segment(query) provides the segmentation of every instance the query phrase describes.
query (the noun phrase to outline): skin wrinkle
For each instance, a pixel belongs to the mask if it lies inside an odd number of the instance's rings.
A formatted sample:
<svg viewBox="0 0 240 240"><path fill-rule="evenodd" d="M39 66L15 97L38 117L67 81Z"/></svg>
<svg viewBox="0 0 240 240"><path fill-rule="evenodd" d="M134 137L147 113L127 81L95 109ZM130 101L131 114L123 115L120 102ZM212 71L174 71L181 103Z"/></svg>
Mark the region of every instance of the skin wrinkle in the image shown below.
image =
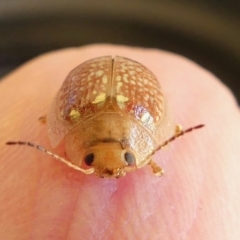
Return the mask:
<svg viewBox="0 0 240 240"><path fill-rule="evenodd" d="M121 237L121 231L118 230L121 229L122 221L122 217L120 216L124 216L123 211L125 210L125 206L123 206L119 208L118 206L122 206L119 203L119 201L121 201L122 196L121 196L123 188L122 187L121 183L120 183L117 188L114 189L114 190L109 197L108 201L108 205L106 205L106 211L104 211L104 214L109 214L109 220L105 225L106 232L102 231L101 232L101 236L100 234L99 239L112 239L112 237L110 236L114 235L116 239L116 235L117 236ZM118 222L121 222L121 224L118 228L114 228L110 225L114 224L118 225ZM120 212L122 214L118 215L115 215L116 212ZM120 180L116 180L116 184L118 184ZM114 209L114 211L110 210L108 209ZM116 209L120 208L119 209L119 210ZM94 239L94 238L95 237L91 238ZM106 226L108 225L109 227ZM120 193L120 197L119 195Z"/></svg>
<svg viewBox="0 0 240 240"><path fill-rule="evenodd" d="M75 215L74 217L75 212L73 209L71 216L71 218L69 218L69 222L67 228L67 230L64 237L62 238L67 240L70 239L70 233L72 226L73 222ZM74 209L76 209L78 201L78 199L77 197L74 203L73 208Z"/></svg>
<svg viewBox="0 0 240 240"><path fill-rule="evenodd" d="M9 216L11 216L11 211L12 209L14 211L12 212L15 216L14 221L15 226L16 224L16 228L21 229L22 225L30 229L29 221L25 221L26 217L25 216L31 215L30 210L31 208L26 209L26 202L28 206L31 206L33 202L27 198L29 193L25 192L28 188L24 189L22 183L24 183L26 178L25 176L19 176L15 174L14 175L6 176L6 182L1 181L1 185L4 186L9 181L13 183L11 191L14 193L18 191L19 188L21 192L21 197L16 199L7 197L6 199L10 212L9 211ZM24 214L21 220L17 213L18 211L18 210L13 208L13 206L18 206L19 212L20 211L23 210ZM20 235L22 236L18 235L19 239L23 239L28 236L28 232L24 233ZM31 188L30 192L34 192L34 188ZM19 182L17 183L22 185L15 185L14 182ZM19 168L25 168L22 164ZM4 192L1 191L1 192L4 197ZM9 219L10 220L8 216L7 219ZM2 228L0 230L1 232ZM2 225L0 226L3 227Z"/></svg>
<svg viewBox="0 0 240 240"><path fill-rule="evenodd" d="M35 208L33 208L33 215L32 213L34 221L32 223L32 229L31 233L30 238L34 238L36 236L34 236L36 231L36 229L35 231L37 225L38 213L37 214L36 209L38 209L38 205L39 199L38 200L41 190L42 192L42 188L38 188L37 191L35 204ZM39 177L39 182L38 180L39 186L41 186L41 181L42 183L41 179L42 181L43 177L44 176Z"/></svg>
<svg viewBox="0 0 240 240"><path fill-rule="evenodd" d="M50 174L52 175L52 181L51 181L49 186L45 187L46 185L46 181L45 179L49 173L44 173L46 172L42 171L40 182L40 185L44 188L40 188L41 190L38 194L37 198L38 198L42 199L43 200L39 202L39 199L36 202L34 211L35 210L36 211L35 220L35 226L33 229L32 238L34 239L38 239L37 236L33 237L36 233L36 229L38 229L39 223L40 222L41 224L42 219L39 219L39 215L37 215L37 212L42 209L42 204L45 204L46 200L46 199L50 198L52 194L56 194L54 193L52 193L51 189L55 189L55 187L49 188L53 185L51 184L55 184L53 186L57 184L58 186L58 181L60 181L62 180L58 178L58 174ZM49 166L45 169L52 169L53 165L54 162L51 162L50 159L52 158L48 157L47 158L48 159L43 159L44 157L46 158L46 156L43 157L41 152L36 152L43 158L41 159L39 159L39 163L42 163L42 165L46 164ZM48 214L48 211L45 207L42 215L44 215ZM47 231L48 227L48 226L40 233L42 234ZM57 205L59 205L59 201L61 201L61 199L59 200L57 200ZM73 212L74 205L73 207L72 205L72 211L70 212ZM74 186L72 183L71 186ZM49 195L49 191L50 189L50 193ZM59 165L62 167L64 167L60 165L62 164ZM51 208L54 207L53 205ZM51 209L48 210L52 211ZM55 179L53 179L54 176ZM69 215L69 210L68 213Z"/></svg>
<svg viewBox="0 0 240 240"><path fill-rule="evenodd" d="M69 190L67 189L70 189L70 193L73 192L74 194L74 198L70 199L70 202L63 201L61 204L61 200L60 198L59 200L60 202L59 202L57 207L56 210L59 211L59 216L54 217L52 220L57 222L55 223L59 223L63 222L61 220L62 217L62 220L68 227L71 222L72 216L75 210L74 204L76 204L78 200L77 195L75 192L75 189L72 188L72 184L68 184L70 188L67 188L63 187L68 191L66 192L69 196ZM64 235L68 234L66 232L68 228L65 228L64 232L61 228L61 235L55 234L55 239L57 236L58 240L60 238L65 239L64 236ZM49 198L51 197L52 199L52 192L50 196L49 197L49 193L47 197ZM48 234L52 234L50 228ZM60 196L63 193L59 192ZM53 193L54 195L57 193ZM55 212L55 210L53 209L54 211L52 212Z"/></svg>
<svg viewBox="0 0 240 240"><path fill-rule="evenodd" d="M222 184L221 187L222 185L221 189L218 190L218 192L217 196L221 196L221 198L222 198L228 195L229 194L223 194L223 189L225 185L226 187L226 184ZM228 169L216 169L216 170L220 176L224 176L224 173L229 171L225 171ZM213 185L217 186L219 185L218 182L220 180L211 179L211 181L215 184ZM214 141L215 138L213 138L213 144L211 147L213 148L217 148L218 144L217 146L216 141ZM223 211L224 208L219 208L219 211ZM221 159L226 159L223 155ZM212 197L216 200L217 200L217 198L219 197ZM215 163L209 162L209 164L213 164ZM225 178L227 178L227 175L225 175ZM211 169L211 166L208 167ZM214 151L218 151L217 149ZM219 151L221 151L220 148ZM213 167L217 168L214 166L213 166ZM233 215L228 215L231 216ZM221 146L220 144L219 146ZM219 201L217 201L215 201L217 202Z"/></svg>
<svg viewBox="0 0 240 240"><path fill-rule="evenodd" d="M43 175L41 170L43 167L44 163L45 162L41 161L41 156L38 152L34 151L34 155L36 156L36 166L38 170L38 173L36 181L36 185L33 196L32 205L31 209L32 209L31 213L32 219L36 220L35 219L37 218L35 217L36 213L35 210L39 193L41 184L41 182ZM31 238L31 236L33 233L34 225L35 221L32 221L31 222L31 227L29 229L29 238ZM39 139L41 139L40 130L38 134ZM30 149L33 150L35 149ZM42 129L41 127L40 129Z"/></svg>
<svg viewBox="0 0 240 240"><path fill-rule="evenodd" d="M92 199L91 195L93 194L88 191L91 187L87 185L89 185L89 181L87 184L87 181L83 187L82 192L79 196L79 200L77 205L77 209L81 208L82 203L80 199L83 199L82 195L87 198L91 198L93 202L88 202L89 205L90 203L91 208L97 207L97 212L93 213L91 216L85 215L83 215L83 219L91 219L92 216L94 216L95 220L102 216L103 216L107 213L106 209L108 209L108 205L107 204L108 200L112 193L117 188L113 187L109 187L113 190L111 191L106 193L109 195L103 199L102 196L104 196L104 193L98 194L98 192L95 192L96 196L98 196L98 200L95 200L94 197ZM109 181L109 179L99 179L102 181L98 183L101 185L96 189L101 189L101 188L106 185L110 185L105 180ZM92 235L94 235L94 231L95 225L90 224L89 227L93 230L91 231L86 231L90 233L92 232ZM74 222L78 221L79 214L77 210L74 216ZM71 233L69 238L71 239L71 235L75 230L76 226L73 224L71 229L70 231ZM98 225L98 227L102 226L104 222L100 221ZM92 179L92 180L97 177L94 176L90 178ZM113 186L116 185L110 182L108 182ZM89 197L88 196L88 192L91 194ZM87 209L87 207L83 207L83 209ZM108 188L105 188L107 189L103 191L106 191ZM115 180L113 179L113 181L117 181ZM92 182L90 182L91 186ZM91 240L90 235L89 237ZM87 236L89 236L88 235L84 235ZM101 182L104 181L106 182ZM105 204L100 204L103 203ZM96 232L95 235L96 237Z"/></svg>
<svg viewBox="0 0 240 240"><path fill-rule="evenodd" d="M197 178L196 176L196 181L198 181L198 183L194 185L198 186L198 191L195 192L195 199L191 202L194 204L194 208L193 209L195 210L193 215L189 226L186 230L186 232L183 238L183 239L187 239L187 237L191 237L191 232L194 227L195 223L196 223L199 212L199 209L201 198L200 196L203 196L204 192L203 184L204 178L203 173L202 175L203 170L201 165L199 164L195 171L198 176ZM201 147L201 145L199 143L198 149L202 148ZM196 190L196 187L193 189ZM189 181L191 181L190 178ZM191 195L194 196L194 194ZM203 157L204 159L204 156Z"/></svg>
<svg viewBox="0 0 240 240"><path fill-rule="evenodd" d="M38 174L36 182L36 188L35 186L33 197L34 195L32 202L31 211L31 215L34 220L34 208L36 205L38 193L40 188L39 189L40 183L41 174L39 170L38 173ZM29 233L28 231L29 238L30 238L32 231L33 228L34 230L34 221L31 222L31 227L29 227ZM38 169L40 170L39 167Z"/></svg>
<svg viewBox="0 0 240 240"><path fill-rule="evenodd" d="M112 200L116 194L118 190L118 188L117 184L118 180L116 179L102 179L103 181L103 188L106 189L111 190L107 192L108 194L108 196L102 201L105 203L109 202L110 204L112 203L111 199ZM92 234L91 238L89 239L95 239L97 235L98 237L98 239L103 239L109 236L113 232L113 228L109 228L109 227L114 220L114 217L112 217L112 222L111 220L105 221L104 222L103 226L100 231L97 229L97 225L96 227ZM111 206L110 207L107 203L100 208L99 215L104 215L104 214L108 215L109 214L111 219L111 211L108 209L111 209Z"/></svg>
<svg viewBox="0 0 240 240"><path fill-rule="evenodd" d="M134 186L133 181L130 174L130 176L128 179L122 179L118 180L118 182L120 181L119 187L112 197L112 201L110 201L110 203L108 211L112 220L112 224L118 226L120 226L114 231L117 231L117 233L112 231L108 233L109 239L112 239L114 235L115 236L120 236L118 237L124 236L125 229L123 225L127 226L127 220L125 219L129 219L129 211L128 204L130 204L133 202L130 200L119 204L119 199L121 199L121 196L129 196L129 189L131 189L131 194L134 194ZM125 187L127 183L129 188L125 189ZM110 229L114 229L112 225ZM110 211L111 208L114 211ZM118 216L117 218L115 217ZM125 217L128 216L127 218Z"/></svg>
<svg viewBox="0 0 240 240"><path fill-rule="evenodd" d="M114 237L118 236L123 237L125 232L124 223L123 224L124 220L126 224L128 227L127 219L129 219L129 209L128 204L132 206L136 206L135 210L139 206L134 202L132 202L130 198L129 201L126 201L126 206L118 203L118 199L121 199L122 194L123 196L135 195L134 190L135 188L133 183L137 182L132 179L120 179L121 183L120 184L117 192L115 192L115 195L111 202L110 201L109 209L113 209L113 211L110 216L115 223L116 226L120 226L115 230L118 232L115 232ZM129 188L125 189L126 184L130 184ZM114 236L110 235L109 239L112 239L113 237ZM136 199L132 197L132 200L136 201ZM118 216L117 221L115 220L117 215ZM137 216L136 221L138 221L139 217L138 218ZM133 208L130 208L132 213ZM134 232L133 235L131 236L134 236ZM127 183L124 182L128 181L127 182ZM139 212L138 210L137 213Z"/></svg>
<svg viewBox="0 0 240 240"><path fill-rule="evenodd" d="M194 192L189 192L188 189L183 189L182 192L183 193L179 192L179 197L176 197L180 199L180 197L182 193L187 196L191 204L187 204L186 209L186 213L183 217L182 215L181 221L186 222L186 224L180 224L185 226L184 228L180 227L178 228L180 229L179 233L182 239L184 239L188 234L189 229L193 223L194 221L195 214L197 209L198 196L200 196L201 188L197 189L198 188L194 187ZM195 182L196 180L196 182L195 186L202 186L199 184L199 180L201 183L201 178L197 177L197 172L199 171L198 167L194 166L193 168L187 163L182 158L182 162L178 161L177 162L184 166L180 168L187 170L186 172L190 172L194 174L194 181L193 180L190 175L186 175L183 179L184 182L187 182L187 184L181 183L181 178L176 181L183 186L188 185L193 185L190 183ZM192 141L186 138L175 144L183 146L178 149L178 154L176 155L182 155L181 152L183 148L184 150L184 145L190 145L186 142ZM188 155L191 160L191 152L188 152ZM178 191L178 187L176 185L176 191ZM189 171L188 168L192 170ZM192 139L193 141L194 143L194 139Z"/></svg>
<svg viewBox="0 0 240 240"><path fill-rule="evenodd" d="M138 200L138 198L134 198L135 201L134 202L133 206L137 206L136 207L137 210L135 214L137 214L134 221L137 223L135 223L141 230L141 237L143 233L142 231L144 228L144 222L140 221L141 217L141 213L139 204L138 203L139 198ZM135 227L135 232L133 232L134 236L135 239L137 235L136 229ZM135 188L134 189L135 191Z"/></svg>
<svg viewBox="0 0 240 240"><path fill-rule="evenodd" d="M32 228L31 226L29 234L30 240L33 236L33 231L35 228L37 215L35 211L38 200L39 192L41 188L37 187L36 188L35 192L36 194L35 193L34 203L32 209L32 218L35 220L31 222ZM40 186L41 186L40 183L41 183L42 173L38 178L37 185Z"/></svg>
<svg viewBox="0 0 240 240"><path fill-rule="evenodd" d="M127 202L125 203L135 207L133 208L137 209L135 211L135 219L131 218L129 222L131 226L132 221L134 221L134 222L137 227L140 223L140 229L143 230L144 229L144 225L143 222L140 222L139 219L141 219L141 214L140 207L138 203L138 198L132 198L132 200L131 202ZM126 191L126 195L127 197L130 193L131 194L134 196L138 193L136 193L135 183L133 179L131 183L132 187L127 190L129 191ZM126 217L125 216L128 215L129 209L127 204L126 207L122 207L126 210L124 215L121 213L122 217L123 215L125 220ZM135 239L137 235L136 228L134 228L132 234L133 239L134 237ZM118 224L119 226L122 221L122 219L119 219ZM126 230L122 229L124 232L127 237L127 233ZM121 236L121 232L119 228L119 236ZM141 232L141 236L143 237L142 231ZM119 193L120 196L123 193ZM131 192L128 190L131 189ZM130 180L131 182L131 179Z"/></svg>
<svg viewBox="0 0 240 240"><path fill-rule="evenodd" d="M185 232L185 234L182 230L182 234L181 239L187 239L187 236L189 236L192 230L197 219L198 212L199 206L198 208L199 204L199 199L198 201L195 205L194 210L195 210L193 214L193 211L190 212L192 215L191 221L189 222L189 226L186 227ZM198 194L199 196L202 194Z"/></svg>

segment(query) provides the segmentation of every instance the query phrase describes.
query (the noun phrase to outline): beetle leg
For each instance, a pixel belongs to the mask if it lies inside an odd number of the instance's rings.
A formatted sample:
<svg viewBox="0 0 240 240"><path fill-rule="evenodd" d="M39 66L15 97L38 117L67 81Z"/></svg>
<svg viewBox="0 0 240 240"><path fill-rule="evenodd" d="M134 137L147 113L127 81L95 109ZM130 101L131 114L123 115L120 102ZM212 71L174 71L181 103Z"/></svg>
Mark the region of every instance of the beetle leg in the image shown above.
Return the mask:
<svg viewBox="0 0 240 240"><path fill-rule="evenodd" d="M175 135L179 135L183 130L183 127L180 125L176 125L175 130Z"/></svg>
<svg viewBox="0 0 240 240"><path fill-rule="evenodd" d="M43 124L45 124L47 120L46 114L45 116L38 117L40 118L38 120Z"/></svg>
<svg viewBox="0 0 240 240"><path fill-rule="evenodd" d="M159 166L152 160L151 159L149 163L148 163L151 167L153 171L154 175L158 176L162 176L164 174L164 170Z"/></svg>

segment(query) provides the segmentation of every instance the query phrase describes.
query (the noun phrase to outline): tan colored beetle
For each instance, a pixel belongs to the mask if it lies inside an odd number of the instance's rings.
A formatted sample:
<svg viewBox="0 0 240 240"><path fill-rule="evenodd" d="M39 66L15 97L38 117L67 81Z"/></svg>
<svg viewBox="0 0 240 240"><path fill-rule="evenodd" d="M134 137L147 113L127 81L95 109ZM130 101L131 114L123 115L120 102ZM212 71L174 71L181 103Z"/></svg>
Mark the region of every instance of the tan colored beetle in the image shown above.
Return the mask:
<svg viewBox="0 0 240 240"><path fill-rule="evenodd" d="M139 63L126 58L117 56L113 59L110 55L90 60L81 64L70 72L58 93L53 103L47 116L47 121L50 140L53 147L58 146L63 140L68 158L63 158L51 152L40 146L30 142L8 142L7 144L18 144L31 146L43 151L73 168L87 174L94 173L101 177L119 177L124 176L126 172L133 171L148 164L152 167L154 173L158 176L162 175L163 171L151 158L153 154L167 144L183 134L205 126L199 125L182 131L180 127L177 127L173 136L167 140L163 141L164 129L168 127L165 118L165 103L159 83L154 75L145 67Z"/></svg>

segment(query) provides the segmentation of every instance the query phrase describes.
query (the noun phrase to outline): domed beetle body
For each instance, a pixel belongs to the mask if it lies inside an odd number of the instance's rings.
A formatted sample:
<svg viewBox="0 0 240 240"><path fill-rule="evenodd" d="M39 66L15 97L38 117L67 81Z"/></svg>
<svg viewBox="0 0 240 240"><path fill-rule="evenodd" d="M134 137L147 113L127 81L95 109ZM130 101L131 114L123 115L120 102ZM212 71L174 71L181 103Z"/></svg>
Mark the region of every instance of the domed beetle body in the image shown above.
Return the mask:
<svg viewBox="0 0 240 240"><path fill-rule="evenodd" d="M151 165L154 173L159 176L163 174L163 171L151 158L154 153L171 141L187 132L203 127L203 125L196 126L183 131L179 128L177 128L174 135L168 140L164 139L165 132L169 131L170 126L166 119L166 106L159 83L155 76L145 67L139 63L124 57L115 56L114 60L111 56L104 56L87 61L73 69L68 75L54 100L47 116L47 120L49 136L52 146L56 148L63 140L65 145L65 150L69 159L65 159L53 153L38 145L28 142L8 142L8 144L23 144L38 148L65 163L69 166L87 174L94 173L101 177L119 177L123 176L128 172L133 171L148 164Z"/></svg>

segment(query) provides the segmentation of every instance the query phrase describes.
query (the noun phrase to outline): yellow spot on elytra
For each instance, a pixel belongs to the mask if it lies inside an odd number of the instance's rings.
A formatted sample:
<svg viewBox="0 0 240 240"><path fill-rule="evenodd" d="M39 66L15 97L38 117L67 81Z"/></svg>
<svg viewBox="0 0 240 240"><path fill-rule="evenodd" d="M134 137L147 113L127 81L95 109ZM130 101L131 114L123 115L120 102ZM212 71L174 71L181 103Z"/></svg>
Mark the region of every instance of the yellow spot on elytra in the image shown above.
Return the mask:
<svg viewBox="0 0 240 240"><path fill-rule="evenodd" d="M80 117L80 113L76 110L75 109L71 110L71 111L69 115L72 122L76 122L79 121Z"/></svg>
<svg viewBox="0 0 240 240"><path fill-rule="evenodd" d="M128 74L127 76L123 76L123 81L126 83L130 82L128 80Z"/></svg>
<svg viewBox="0 0 240 240"><path fill-rule="evenodd" d="M116 88L116 90L118 93L123 84L122 82L118 82Z"/></svg>
<svg viewBox="0 0 240 240"><path fill-rule="evenodd" d="M103 66L106 64L105 61L100 61L99 63L98 61L98 66L102 67Z"/></svg>
<svg viewBox="0 0 240 240"><path fill-rule="evenodd" d="M106 75L105 74L102 78L102 81L105 85L108 81L108 79Z"/></svg>
<svg viewBox="0 0 240 240"><path fill-rule="evenodd" d="M148 113L150 112L146 112L142 115L141 120L144 124L145 123L152 121L152 118L150 114Z"/></svg>
<svg viewBox="0 0 240 240"><path fill-rule="evenodd" d="M136 82L132 80L129 82L133 85L137 84L136 83Z"/></svg>
<svg viewBox="0 0 240 240"><path fill-rule="evenodd" d="M145 101L148 101L149 97L149 95L146 95L143 97Z"/></svg>
<svg viewBox="0 0 240 240"><path fill-rule="evenodd" d="M98 77L99 77L103 75L104 73L104 71L103 70L99 70L94 74Z"/></svg>
<svg viewBox="0 0 240 240"><path fill-rule="evenodd" d="M116 96L117 102L123 103L128 101L130 99L122 95L118 95Z"/></svg>
<svg viewBox="0 0 240 240"><path fill-rule="evenodd" d="M93 101L92 103L95 104L100 103L105 101L106 97L106 93L100 93Z"/></svg>
<svg viewBox="0 0 240 240"><path fill-rule="evenodd" d="M149 84L149 80L145 78L143 80L144 85L145 84Z"/></svg>

